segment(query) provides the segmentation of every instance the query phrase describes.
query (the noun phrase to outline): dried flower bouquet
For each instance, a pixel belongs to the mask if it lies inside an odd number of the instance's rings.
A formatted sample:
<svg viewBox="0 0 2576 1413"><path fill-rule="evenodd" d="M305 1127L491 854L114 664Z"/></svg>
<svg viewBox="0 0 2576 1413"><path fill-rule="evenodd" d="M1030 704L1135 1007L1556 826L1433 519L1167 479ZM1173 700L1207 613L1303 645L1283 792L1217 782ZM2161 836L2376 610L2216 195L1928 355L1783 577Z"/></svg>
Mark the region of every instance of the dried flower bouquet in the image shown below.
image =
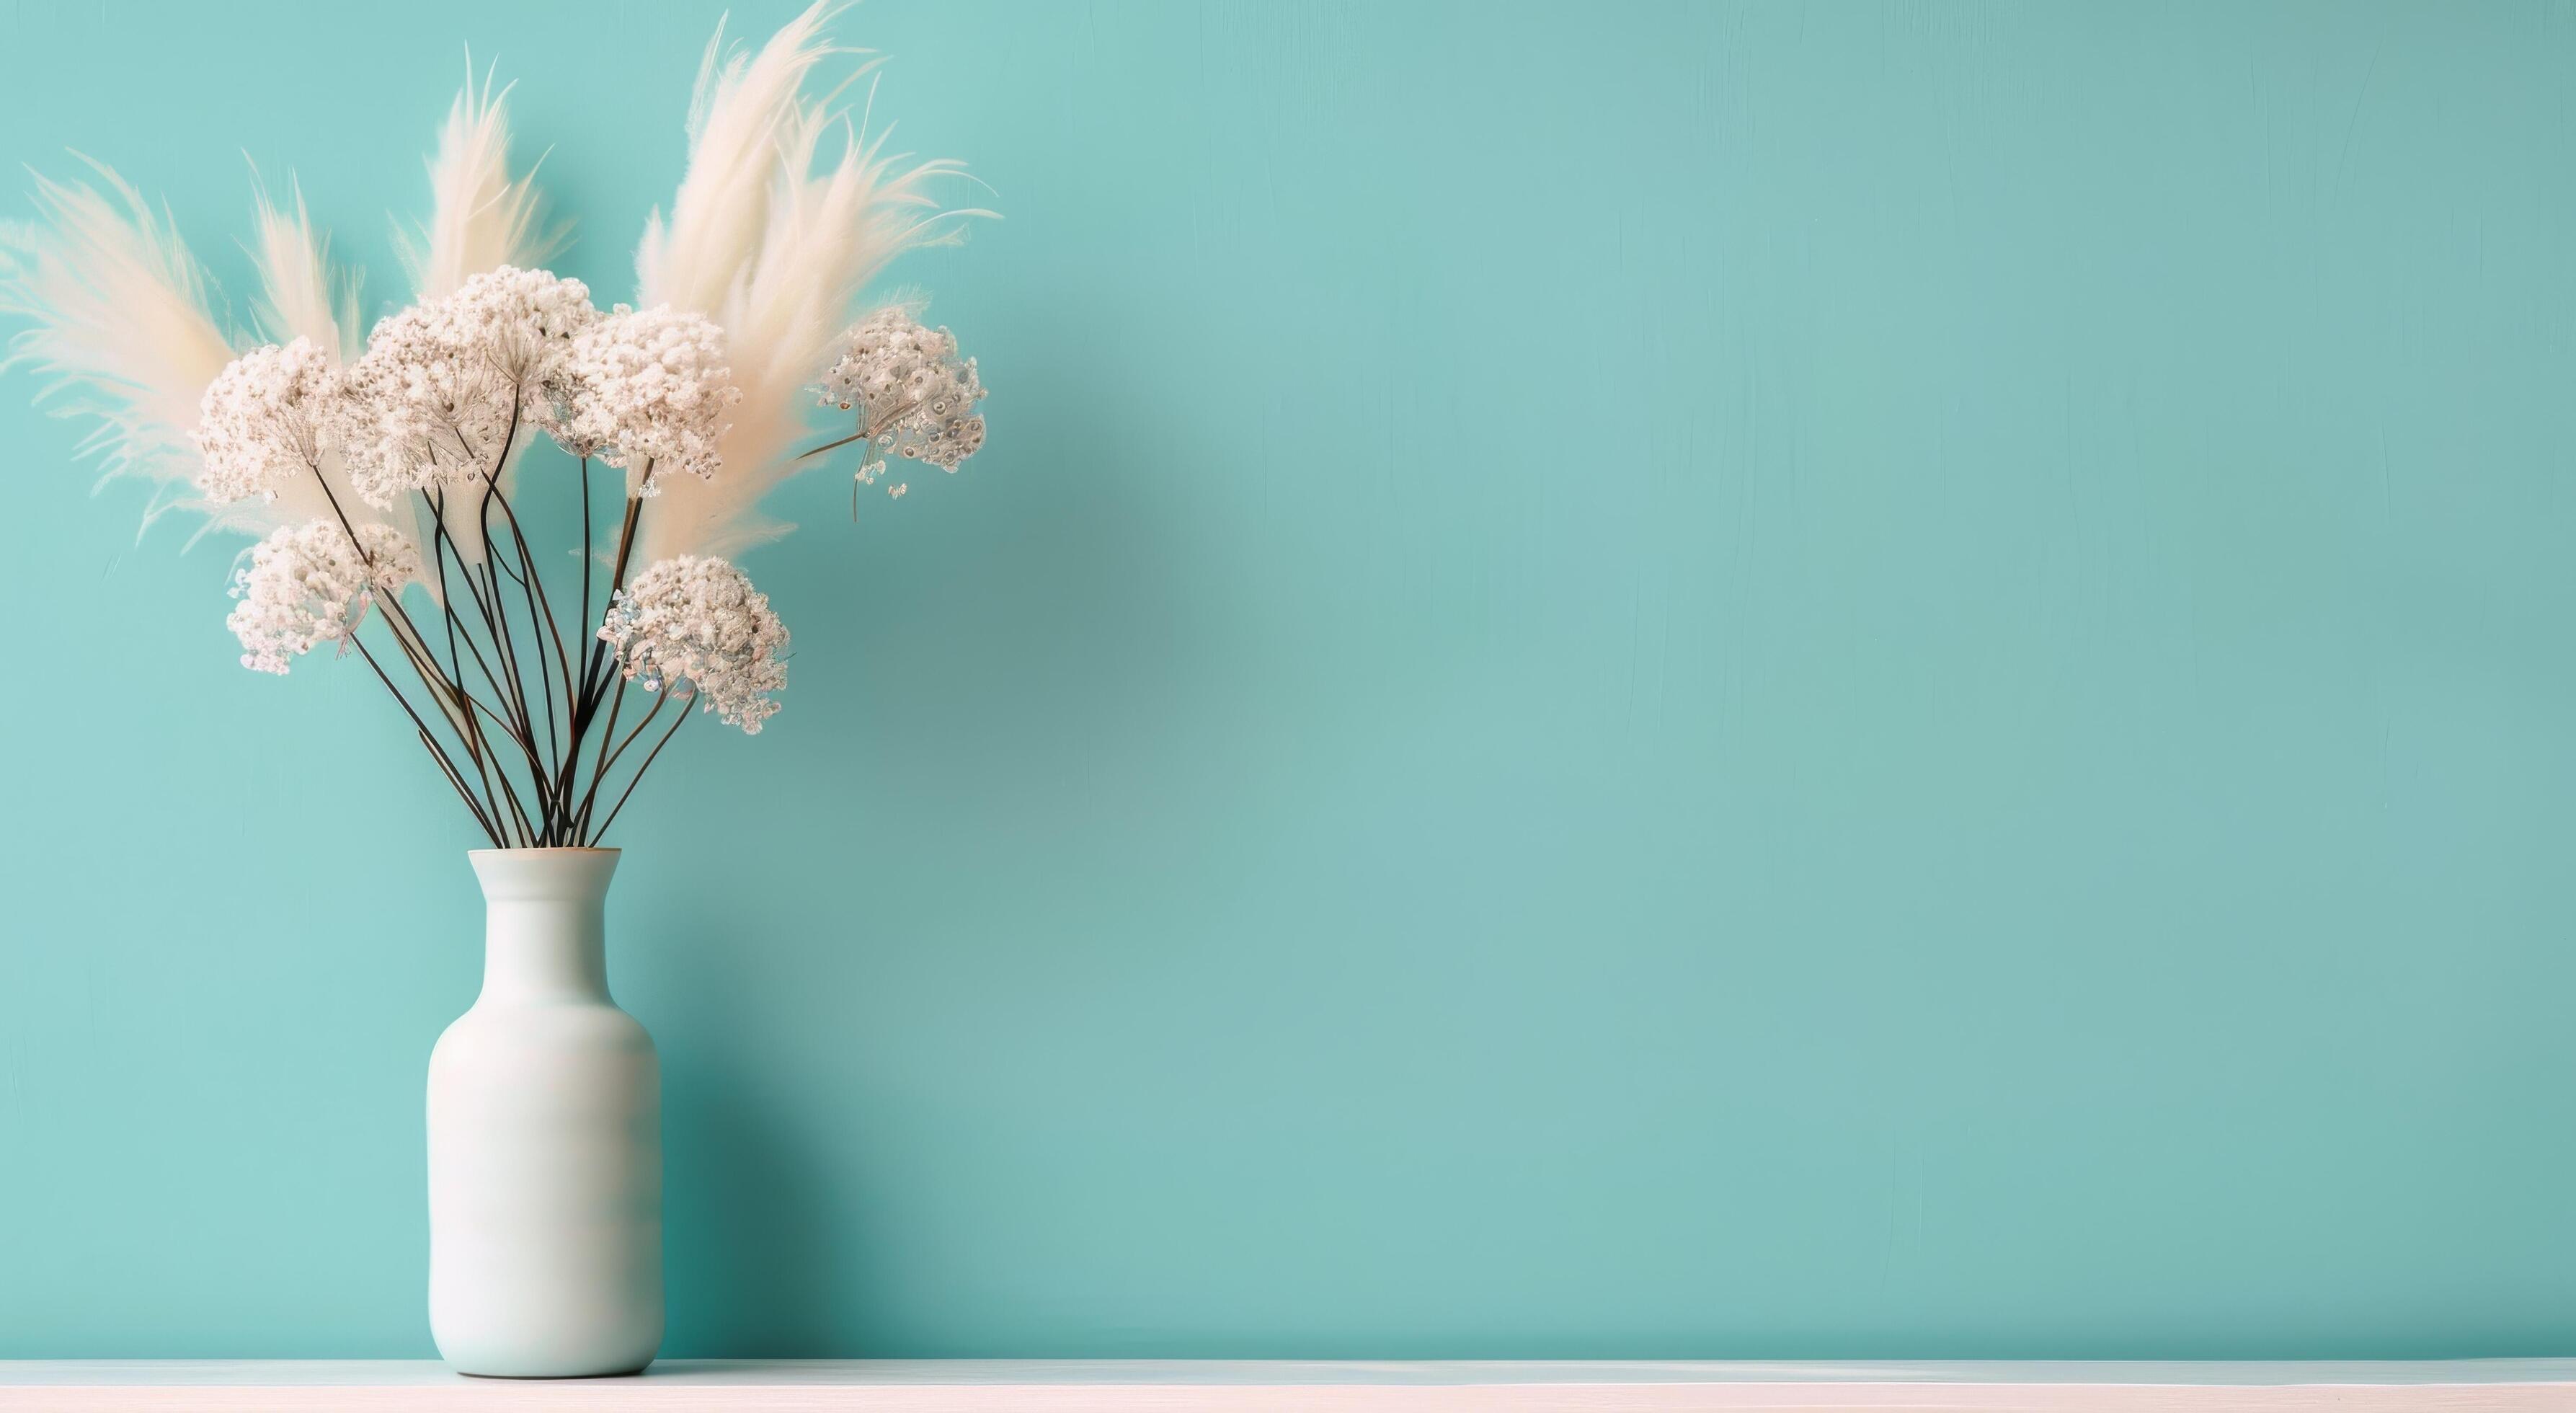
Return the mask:
<svg viewBox="0 0 2576 1413"><path fill-rule="evenodd" d="M333 269L298 197L284 207L256 197L257 334L230 337L209 310L205 278L165 217L103 166L94 186L39 181L40 222L0 228L0 311L24 320L11 357L48 374L55 410L100 419L90 443L108 468L160 482L146 520L174 507L206 514L208 528L257 535L235 571L229 620L247 667L275 674L326 642L365 661L494 847L595 846L681 725L700 713L756 734L786 683L787 630L731 556L790 529L757 514L761 497L788 475L855 447L854 484L904 494L889 457L955 469L981 446L983 385L952 337L899 304L858 315L869 282L902 250L955 240L968 210L944 210L927 191L956 164L893 156L803 89L827 47L823 2L750 54L711 43L693 96L687 169L667 213L655 212L637 249L637 301L601 311L583 284L539 268L560 240L543 226L531 177L510 170L504 95L469 83L446 120L432 164L432 219L406 247L416 301L356 337L354 282ZM578 507L579 553L544 553L531 505L540 497ZM848 417L841 434L799 454L816 404ZM578 464L521 470L522 454L542 436ZM594 525L593 479L623 488L616 512Z"/></svg>

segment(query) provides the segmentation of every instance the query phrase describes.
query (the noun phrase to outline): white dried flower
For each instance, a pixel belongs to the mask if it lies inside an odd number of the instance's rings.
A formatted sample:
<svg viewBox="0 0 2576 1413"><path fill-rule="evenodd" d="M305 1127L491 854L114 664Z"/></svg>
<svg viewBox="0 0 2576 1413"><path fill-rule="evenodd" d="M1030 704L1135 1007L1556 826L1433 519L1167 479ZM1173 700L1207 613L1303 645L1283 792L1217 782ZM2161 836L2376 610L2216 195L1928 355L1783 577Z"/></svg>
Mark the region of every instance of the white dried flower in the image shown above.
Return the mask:
<svg viewBox="0 0 2576 1413"><path fill-rule="evenodd" d="M398 531L381 524L361 525L356 543L338 521L319 518L304 524L281 527L248 552L251 565L236 572L232 595L241 601L228 616L227 625L244 646L243 665L258 671L286 674L292 657L306 652L319 642L350 639L374 594L395 594L423 568L416 549Z"/></svg>
<svg viewBox="0 0 2576 1413"><path fill-rule="evenodd" d="M662 474L676 470L711 480L722 465L717 446L731 425L731 409L742 397L725 362L723 330L702 315L657 308L639 312L621 304L585 329L574 341L566 372L570 401L553 434L573 455L596 456L610 466L631 470L632 494L652 495Z"/></svg>
<svg viewBox="0 0 2576 1413"><path fill-rule="evenodd" d="M873 454L893 453L919 459L952 472L981 447L985 434L985 419L973 410L986 394L974 359L959 357L957 341L948 329L923 326L900 307L879 310L847 333L842 356L826 374L819 390L822 404L860 412L860 429L869 439Z"/></svg>
<svg viewBox="0 0 2576 1413"><path fill-rule="evenodd" d="M407 308L377 324L365 353L343 377L343 440L351 481L369 503L388 508L417 488L478 485L502 460L518 428L557 426L571 391L566 374L574 339L598 317L582 282L507 266L470 278L451 295Z"/></svg>
<svg viewBox="0 0 2576 1413"><path fill-rule="evenodd" d="M623 675L649 691L665 691L700 702L726 723L755 735L780 704L766 694L785 688L788 633L744 572L722 558L683 555L650 565L619 591L597 636L615 647Z"/></svg>
<svg viewBox="0 0 2576 1413"><path fill-rule="evenodd" d="M313 474L320 461L337 394L337 376L331 357L312 339L300 337L288 344L263 346L232 360L207 387L200 402L200 421L192 437L204 461L196 482L210 503L222 504L254 499L272 500L291 482Z"/></svg>

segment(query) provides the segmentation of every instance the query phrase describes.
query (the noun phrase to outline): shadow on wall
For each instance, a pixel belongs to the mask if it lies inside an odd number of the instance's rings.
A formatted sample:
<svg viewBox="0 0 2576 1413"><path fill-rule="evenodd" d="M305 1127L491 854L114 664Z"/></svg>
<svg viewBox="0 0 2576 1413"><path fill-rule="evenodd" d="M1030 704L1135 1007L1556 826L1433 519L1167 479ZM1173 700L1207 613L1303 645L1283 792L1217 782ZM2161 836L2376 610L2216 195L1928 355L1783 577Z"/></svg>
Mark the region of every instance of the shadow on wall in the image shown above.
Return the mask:
<svg viewBox="0 0 2576 1413"><path fill-rule="evenodd" d="M1136 828L1181 835L1194 826L1163 800L1204 801L1225 770L1204 730L1219 627L1241 612L1152 490L1216 459L1112 457L1122 390L1074 364L1041 363L1026 379L1013 418L1031 444L1018 459L961 474L1020 478L933 537L894 535L866 562L826 537L821 517L754 567L784 597L818 613L787 709L851 713L845 738L795 758L759 757L708 788L742 828L690 839L700 881L683 886L640 872L624 882L627 914L612 921L612 966L638 968L616 992L654 1034L662 1058L667 1355L805 1359L862 1355L890 1303L882 1224L919 1194L871 1190L872 1152L900 1111L943 1111L954 1097L933 1072L868 1073L845 997L882 984L888 956L934 924L947 945L928 966L939 997L966 996L955 971L1156 945L1151 930L1090 927L1055 909L1039 927L1009 893L964 899L907 871L904 849L977 854L1036 893L1063 899L1116 875ZM865 940L853 946L838 899L794 901L796 878L832 877L869 898ZM846 471L797 490L825 514L844 506ZM636 815L637 857L678 855L663 826ZM667 794L687 794L701 761L655 781ZM1059 1062L1038 1047L999 1062L1042 1068ZM1039 429L1075 455L1037 455Z"/></svg>
<svg viewBox="0 0 2576 1413"><path fill-rule="evenodd" d="M665 1354L719 1350L746 1358L829 1357L836 1353L834 1330L854 1268L830 1188L837 1168L790 1120L738 1048L752 1019L712 966L670 993L688 999L691 1012L663 1017L664 1238L669 1322ZM704 955L694 948L680 948L670 956Z"/></svg>

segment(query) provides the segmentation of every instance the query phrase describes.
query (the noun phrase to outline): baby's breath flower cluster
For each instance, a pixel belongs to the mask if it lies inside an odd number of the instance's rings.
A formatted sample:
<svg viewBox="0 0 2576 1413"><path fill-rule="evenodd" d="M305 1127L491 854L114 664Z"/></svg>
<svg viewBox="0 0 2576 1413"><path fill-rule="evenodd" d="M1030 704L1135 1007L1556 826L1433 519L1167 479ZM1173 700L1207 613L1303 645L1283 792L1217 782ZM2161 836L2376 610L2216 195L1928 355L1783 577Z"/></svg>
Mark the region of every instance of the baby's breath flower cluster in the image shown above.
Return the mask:
<svg viewBox="0 0 2576 1413"><path fill-rule="evenodd" d="M638 312L621 304L575 337L564 377L572 392L553 434L573 455L596 456L610 466L631 470L635 494L654 495L661 475L676 471L712 480L722 465L717 446L731 424L731 408L742 399L725 362L723 331L705 316L659 308Z"/></svg>
<svg viewBox="0 0 2576 1413"><path fill-rule="evenodd" d="M254 670L285 675L291 660L321 642L345 640L352 635L368 601L376 594L394 595L422 569L417 551L398 531L381 524L361 525L356 543L339 522L319 518L304 524L281 527L248 552L251 563L236 573L232 595L240 600L226 622L245 650L241 663Z"/></svg>
<svg viewBox="0 0 2576 1413"><path fill-rule="evenodd" d="M300 337L288 344L261 347L232 360L205 390L193 439L204 461L196 482L208 500L216 504L272 499L293 480L314 474L338 397L337 371L329 355L311 339Z"/></svg>
<svg viewBox="0 0 2576 1413"><path fill-rule="evenodd" d="M416 491L456 487L510 497L492 476L526 430L543 430L571 453L628 471L630 497L655 496L667 472L715 483L728 476L720 451L744 395L731 373L725 331L701 314L662 308L597 312L581 282L505 266L379 322L358 361L343 368L312 338L259 348L232 361L204 392L195 440L204 462L199 485L210 502L273 499L301 476L391 510ZM542 681L533 695L501 645L516 633L498 569L523 587L529 631L544 635L556 621L538 560L516 532L478 579L458 554L457 576L430 580L414 543L388 525L327 519L282 527L246 554L228 621L250 669L281 674L319 643L353 644L371 605L393 623L394 642L438 709L412 720L496 844L593 839L616 814L594 821L592 809L615 751L601 751L585 788L548 785L578 770L538 772L535 808L503 807L489 762L508 758L473 709L458 645L473 646L478 630L496 652L472 654L484 684L512 708L488 722L527 735L509 742L532 759L544 750L529 725L534 695L572 744L559 759L580 760L579 742L603 712L613 733L617 716L607 688L621 678L682 707L672 726L703 713L757 735L785 687L788 634L766 597L727 559L689 554L658 560L612 590L605 616L584 627L612 649L576 675L571 654L532 654ZM862 442L858 482L875 486L895 455L954 470L982 446L981 378L952 335L894 307L854 326L820 385L823 402L857 413L856 432L806 454ZM445 633L432 637L413 625L400 594L415 578L442 588ZM621 573L642 506L631 504L613 561ZM456 754L430 738L434 720L455 727ZM475 614L457 612L460 588Z"/></svg>
<svg viewBox="0 0 2576 1413"><path fill-rule="evenodd" d="M901 307L890 307L873 314L846 334L843 354L820 383L822 404L857 411L870 454L856 474L861 484L873 485L885 469L884 456L889 453L928 462L952 473L984 443L985 420L974 408L985 395L974 359L960 357L956 340L948 329L923 326ZM888 492L898 498L906 488L898 484Z"/></svg>
<svg viewBox="0 0 2576 1413"><path fill-rule="evenodd" d="M765 598L742 571L722 558L684 555L648 566L618 596L597 636L614 646L622 675L646 689L700 700L724 722L754 735L779 706L768 694L785 688L788 634Z"/></svg>
<svg viewBox="0 0 2576 1413"><path fill-rule="evenodd" d="M573 395L568 372L574 340L599 317L582 282L507 266L470 278L451 295L410 307L376 325L367 350L344 374L341 432L352 485L372 504L388 508L415 490L478 484L522 426L553 427Z"/></svg>

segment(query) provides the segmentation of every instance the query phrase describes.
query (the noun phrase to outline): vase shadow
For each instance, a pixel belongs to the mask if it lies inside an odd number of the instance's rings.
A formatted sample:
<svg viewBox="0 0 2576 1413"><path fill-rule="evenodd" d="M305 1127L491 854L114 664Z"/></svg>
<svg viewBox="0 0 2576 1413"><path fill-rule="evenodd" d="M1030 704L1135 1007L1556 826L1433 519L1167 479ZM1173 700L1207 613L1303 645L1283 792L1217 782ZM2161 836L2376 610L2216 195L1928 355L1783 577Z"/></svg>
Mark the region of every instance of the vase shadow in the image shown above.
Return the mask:
<svg viewBox="0 0 2576 1413"><path fill-rule="evenodd" d="M956 968L1003 967L1062 953L1067 938L988 896L893 885L866 849L894 821L924 821L957 857L998 834L1043 862L1092 837L1100 798L1124 799L1160 771L1194 782L1187 726L1229 706L1206 700L1241 610L1161 490L1233 455L1228 445L1179 446L1115 457L1135 394L1107 372L1049 363L1029 371L1022 416L1074 453L1048 459L1051 473L911 538L885 537L866 577L814 546L847 490L815 481L814 533L761 561L762 583L783 602L810 605L817 619L796 669L801 707L833 730L796 756L674 756L647 788L690 803L686 812L639 812L618 823L634 853L611 965L631 968L633 1010L655 1036L662 1056L668 1358L844 1358L921 1351L920 1292L884 1264L895 1250L922 1260L910 1221L924 1203L906 1179L955 1152L866 1163L886 1124L954 1101L957 1082L934 1068L870 1073L838 997L939 982L945 972L890 962L934 931ZM1174 947L1176 940L1143 931L1084 934L1092 948ZM865 924L852 921L847 892L869 881L882 885ZM1079 346L1088 329L1070 324L1034 329L1039 345ZM902 722L900 748L862 742L870 721ZM1051 1061L1029 1052L1009 1062L1035 1068Z"/></svg>
<svg viewBox="0 0 2576 1413"><path fill-rule="evenodd" d="M737 1049L745 1022L716 978L701 973L660 991L648 1020L661 1044L665 1279L668 1325L661 1352L665 1357L812 1358L836 1356L840 1315L847 1302L851 1254L828 1178L835 1165L791 1120L776 1096L777 1079L763 1083L755 1065Z"/></svg>

